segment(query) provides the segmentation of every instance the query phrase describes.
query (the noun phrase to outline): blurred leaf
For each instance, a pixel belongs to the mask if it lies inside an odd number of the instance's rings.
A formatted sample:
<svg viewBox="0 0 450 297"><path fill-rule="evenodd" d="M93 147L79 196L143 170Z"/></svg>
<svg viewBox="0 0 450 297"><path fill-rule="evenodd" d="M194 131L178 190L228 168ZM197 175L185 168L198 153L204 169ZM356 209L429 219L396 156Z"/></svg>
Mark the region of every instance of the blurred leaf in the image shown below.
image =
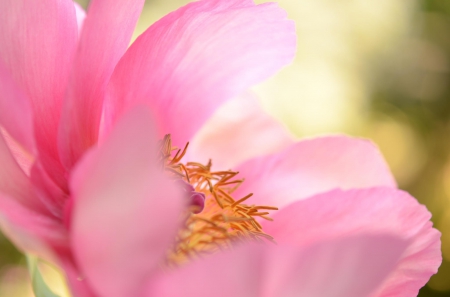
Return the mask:
<svg viewBox="0 0 450 297"><path fill-rule="evenodd" d="M37 267L38 262L37 258L29 255L27 255L27 261L30 274L32 281L32 286L34 293L37 297L59 297L59 296L53 293L47 285L44 280L39 270L38 265Z"/></svg>

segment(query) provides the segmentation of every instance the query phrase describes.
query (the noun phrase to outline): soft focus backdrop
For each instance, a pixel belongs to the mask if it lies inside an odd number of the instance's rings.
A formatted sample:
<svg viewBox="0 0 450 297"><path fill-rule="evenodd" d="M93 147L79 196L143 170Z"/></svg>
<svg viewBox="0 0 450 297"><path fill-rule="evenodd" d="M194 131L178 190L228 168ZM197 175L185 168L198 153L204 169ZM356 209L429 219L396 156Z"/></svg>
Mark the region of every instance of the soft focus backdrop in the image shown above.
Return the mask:
<svg viewBox="0 0 450 297"><path fill-rule="evenodd" d="M330 133L343 133L370 138L378 145L385 156L401 188L411 193L433 213L434 224L442 233L442 245L444 261L439 271L420 292L420 297L450 296L450 77L450 0L278 0L279 4L288 11L290 18L296 21L298 37L298 52L295 62L272 79L254 89L266 110L285 124L294 135L301 137ZM0 234L0 297L19 297L32 296L24 257ZM141 33L152 23L164 15L191 1L187 0L147 0L146 6L136 30L135 37ZM67 296L58 273L49 266L42 266L46 279L54 285L55 290L62 296ZM83 7L87 7L88 1L79 0Z"/></svg>

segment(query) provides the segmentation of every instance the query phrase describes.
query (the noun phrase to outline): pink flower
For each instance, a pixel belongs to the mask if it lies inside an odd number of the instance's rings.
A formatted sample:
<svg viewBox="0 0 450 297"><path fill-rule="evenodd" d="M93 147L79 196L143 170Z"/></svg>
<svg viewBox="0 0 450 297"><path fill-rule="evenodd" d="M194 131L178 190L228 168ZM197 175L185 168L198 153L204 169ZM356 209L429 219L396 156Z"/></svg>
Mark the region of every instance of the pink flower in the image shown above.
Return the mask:
<svg viewBox="0 0 450 297"><path fill-rule="evenodd" d="M351 296L415 296L441 263L439 232L432 228L429 212L412 197L398 189L385 163L375 147L366 141L341 136L325 137L293 143L281 127L261 111L253 98L246 96L236 99L250 86L266 78L291 61L295 51L294 25L275 4L255 5L251 0L206 0L192 3L168 15L152 26L127 49L132 32L144 1L93 0L86 18L83 11L69 0L2 0L0 4L0 209L1 229L23 250L54 262L64 268L74 296ZM172 143L182 148L189 140L191 144L188 150L172 151ZM273 238L278 244L260 244Z"/></svg>

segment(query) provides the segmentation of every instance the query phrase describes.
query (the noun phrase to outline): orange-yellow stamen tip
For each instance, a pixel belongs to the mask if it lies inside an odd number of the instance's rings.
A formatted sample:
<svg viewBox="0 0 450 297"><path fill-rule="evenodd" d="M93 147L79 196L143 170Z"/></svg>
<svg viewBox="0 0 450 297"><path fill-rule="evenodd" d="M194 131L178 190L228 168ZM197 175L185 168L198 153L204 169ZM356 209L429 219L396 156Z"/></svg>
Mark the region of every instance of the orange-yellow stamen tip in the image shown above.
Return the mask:
<svg viewBox="0 0 450 297"><path fill-rule="evenodd" d="M239 172L227 171L211 171L212 161L205 165L195 162L181 163L181 160L186 153L188 144L182 150L172 147L170 135L166 135L160 144L160 158L164 169L185 185L183 187L190 195L192 208L186 221L185 226L178 234L175 247L168 255L168 264L178 264L195 257L216 252L216 251L231 248L233 242L242 241L251 241L262 242L266 240L274 243L274 238L264 232L258 220L260 218L272 221L269 216L270 211L277 210L278 207L243 204L253 197L251 193L239 199L233 198L233 192L243 183L244 179L234 179ZM173 157L172 151L177 151Z"/></svg>

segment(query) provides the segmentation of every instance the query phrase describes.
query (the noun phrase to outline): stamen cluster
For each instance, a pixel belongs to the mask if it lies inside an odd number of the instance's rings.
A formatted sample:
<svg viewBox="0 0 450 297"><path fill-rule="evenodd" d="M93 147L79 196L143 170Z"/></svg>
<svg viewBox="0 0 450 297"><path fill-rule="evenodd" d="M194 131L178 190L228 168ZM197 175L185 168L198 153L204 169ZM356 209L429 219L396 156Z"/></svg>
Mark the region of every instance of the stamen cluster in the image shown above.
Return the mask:
<svg viewBox="0 0 450 297"><path fill-rule="evenodd" d="M186 153L188 144L182 150L172 146L170 135L166 135L160 145L161 162L163 169L170 173L174 178L179 178L193 186L196 192L203 193L206 197L204 209L199 213L190 210L185 225L178 234L174 249L168 256L168 264L180 264L191 258L213 253L219 250L230 249L235 242L253 241L262 242L266 240L274 243L274 238L264 232L258 218L273 220L269 217L270 211L279 209L275 207L244 204L253 194L251 193L239 199L233 198L233 193L245 180L235 178L239 173L230 170L226 171L211 171L212 164L211 160L205 165L194 162L180 163ZM171 154L176 150L175 156Z"/></svg>

